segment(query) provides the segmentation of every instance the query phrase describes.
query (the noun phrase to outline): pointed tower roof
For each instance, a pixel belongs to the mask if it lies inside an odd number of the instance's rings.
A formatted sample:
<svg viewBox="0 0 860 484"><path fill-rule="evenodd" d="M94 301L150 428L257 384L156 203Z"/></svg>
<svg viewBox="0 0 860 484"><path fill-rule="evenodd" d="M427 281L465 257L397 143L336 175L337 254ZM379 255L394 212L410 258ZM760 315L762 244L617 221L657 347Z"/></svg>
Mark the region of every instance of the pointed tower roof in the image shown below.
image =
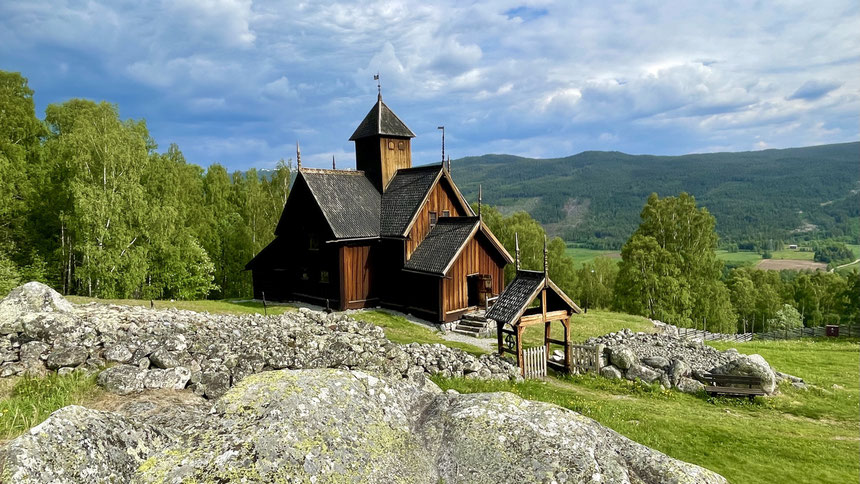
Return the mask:
<svg viewBox="0 0 860 484"><path fill-rule="evenodd" d="M412 138L416 136L382 100L379 94L377 102L366 116L352 135L349 140L352 141L363 138L381 135Z"/></svg>

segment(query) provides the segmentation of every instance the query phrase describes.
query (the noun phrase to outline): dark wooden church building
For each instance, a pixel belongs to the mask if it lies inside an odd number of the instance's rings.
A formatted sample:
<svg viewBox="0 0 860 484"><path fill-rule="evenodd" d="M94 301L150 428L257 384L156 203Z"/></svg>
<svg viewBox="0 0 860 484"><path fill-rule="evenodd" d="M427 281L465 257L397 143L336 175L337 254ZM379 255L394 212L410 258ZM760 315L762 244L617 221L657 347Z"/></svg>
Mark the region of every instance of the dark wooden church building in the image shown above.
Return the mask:
<svg viewBox="0 0 860 484"><path fill-rule="evenodd" d="M380 97L350 138L356 145L356 170L312 169L299 166L295 181L275 232L276 238L246 265L252 271L255 297L270 300L301 300L338 309L384 306L412 313L429 320L440 322L452 321L471 309L483 305L488 298L499 295L504 287L504 266L514 260L465 200L443 163L412 167L411 140L415 135L387 106Z"/></svg>

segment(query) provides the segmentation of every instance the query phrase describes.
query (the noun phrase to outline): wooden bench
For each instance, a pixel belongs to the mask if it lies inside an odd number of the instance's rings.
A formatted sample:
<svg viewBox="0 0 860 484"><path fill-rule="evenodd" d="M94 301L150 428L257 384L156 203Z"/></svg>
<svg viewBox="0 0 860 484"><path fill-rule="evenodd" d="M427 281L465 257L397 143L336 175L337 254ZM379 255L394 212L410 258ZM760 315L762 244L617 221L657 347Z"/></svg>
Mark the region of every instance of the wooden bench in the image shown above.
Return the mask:
<svg viewBox="0 0 860 484"><path fill-rule="evenodd" d="M762 387L761 377L732 375L712 374L708 373L703 375L704 380L709 384L705 386L705 391L711 395L721 395L735 397L748 397L751 401L756 396L764 396L766 394ZM744 387L729 385L743 385Z"/></svg>

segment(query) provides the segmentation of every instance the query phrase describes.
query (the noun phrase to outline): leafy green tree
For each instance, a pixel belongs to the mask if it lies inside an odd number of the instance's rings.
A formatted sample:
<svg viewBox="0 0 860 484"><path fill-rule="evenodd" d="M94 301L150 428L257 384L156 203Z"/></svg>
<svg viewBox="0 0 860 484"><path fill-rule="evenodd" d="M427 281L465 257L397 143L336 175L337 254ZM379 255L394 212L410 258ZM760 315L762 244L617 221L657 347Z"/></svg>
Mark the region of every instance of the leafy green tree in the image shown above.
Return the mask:
<svg viewBox="0 0 860 484"><path fill-rule="evenodd" d="M29 173L29 168L40 153L40 139L45 133L44 125L36 118L33 91L29 88L27 80L19 73L0 70L0 251L6 251L6 264L16 265L14 261L15 255L28 255L30 251L21 245L14 242L25 237L27 201L31 199L34 186Z"/></svg>
<svg viewBox="0 0 860 484"><path fill-rule="evenodd" d="M513 256L515 251L515 235L519 236L520 256L521 268L529 270L543 270L543 250L546 233L539 223L526 212L517 212L506 217L493 207L483 206L482 211L483 221L508 251ZM566 255L566 246L560 238L556 237L547 242L548 264L549 277L569 296L576 294L577 287L576 274L572 259ZM514 264L509 264L505 270L506 284L514 278L516 269ZM473 209L478 210L475 205Z"/></svg>
<svg viewBox="0 0 860 484"><path fill-rule="evenodd" d="M683 192L679 197L658 198L655 193L650 196L641 213L642 222L622 249L622 261L616 285L616 303L623 309L683 326L700 325L712 331L726 332L735 330L736 317L730 306L729 294L721 280L722 264L716 257L717 240L714 217L705 209L696 208L695 198Z"/></svg>
<svg viewBox="0 0 860 484"><path fill-rule="evenodd" d="M747 271L741 270L733 270L730 275L728 283L731 302L737 314L742 325L741 331L745 333L752 328L751 323L755 317L756 307L756 289L754 284Z"/></svg>
<svg viewBox="0 0 860 484"><path fill-rule="evenodd" d="M597 257L592 261L585 264L577 271L577 291L574 293L583 308L610 308L613 302L615 282L618 274L618 265L616 261L606 257Z"/></svg>
<svg viewBox="0 0 860 484"><path fill-rule="evenodd" d="M59 208L67 210L61 216L60 232L71 258L80 261L78 267L69 267L70 277L85 294L106 297L128 296L143 283L147 270L146 250L143 243L147 205L141 180L149 165L149 154L154 146L143 121L121 121L116 105L82 100L72 100L59 105L50 105L46 111L46 120L51 128L51 135L45 146L49 157L56 162L56 172L66 175L63 193L66 202Z"/></svg>
<svg viewBox="0 0 860 484"><path fill-rule="evenodd" d="M774 318L768 320L768 324L767 327L768 331L776 331L789 330L803 327L803 322L800 313L792 306L788 304L784 304L775 314Z"/></svg>

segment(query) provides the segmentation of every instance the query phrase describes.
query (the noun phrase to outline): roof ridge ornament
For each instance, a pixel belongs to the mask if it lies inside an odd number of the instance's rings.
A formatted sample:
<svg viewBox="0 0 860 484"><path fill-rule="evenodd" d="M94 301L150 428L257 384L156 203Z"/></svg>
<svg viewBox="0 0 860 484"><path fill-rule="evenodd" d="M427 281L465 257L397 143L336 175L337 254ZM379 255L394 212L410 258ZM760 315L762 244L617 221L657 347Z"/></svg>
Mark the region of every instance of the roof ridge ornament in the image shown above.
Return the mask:
<svg viewBox="0 0 860 484"><path fill-rule="evenodd" d="M373 77L377 82L378 94L378 101L382 102L381 88L380 75L378 71Z"/></svg>
<svg viewBox="0 0 860 484"><path fill-rule="evenodd" d="M482 222L482 186L483 185L479 184L478 203L478 217Z"/></svg>
<svg viewBox="0 0 860 484"><path fill-rule="evenodd" d="M442 162L444 165L445 161L445 126L443 125L437 127L437 130L441 130L442 134L441 141L441 148Z"/></svg>
<svg viewBox="0 0 860 484"><path fill-rule="evenodd" d="M297 139L296 144L296 151L297 169L300 170L302 169L301 160L301 154L300 149L299 142Z"/></svg>
<svg viewBox="0 0 860 484"><path fill-rule="evenodd" d="M332 158L332 170L336 170L336 167L335 156L333 153Z"/></svg>
<svg viewBox="0 0 860 484"><path fill-rule="evenodd" d="M516 271L519 272L521 267L520 264L520 249L518 239L518 232L515 232L515 263Z"/></svg>
<svg viewBox="0 0 860 484"><path fill-rule="evenodd" d="M545 233L544 235L543 262L543 269L544 275L548 280L548 258L547 241L547 237Z"/></svg>

